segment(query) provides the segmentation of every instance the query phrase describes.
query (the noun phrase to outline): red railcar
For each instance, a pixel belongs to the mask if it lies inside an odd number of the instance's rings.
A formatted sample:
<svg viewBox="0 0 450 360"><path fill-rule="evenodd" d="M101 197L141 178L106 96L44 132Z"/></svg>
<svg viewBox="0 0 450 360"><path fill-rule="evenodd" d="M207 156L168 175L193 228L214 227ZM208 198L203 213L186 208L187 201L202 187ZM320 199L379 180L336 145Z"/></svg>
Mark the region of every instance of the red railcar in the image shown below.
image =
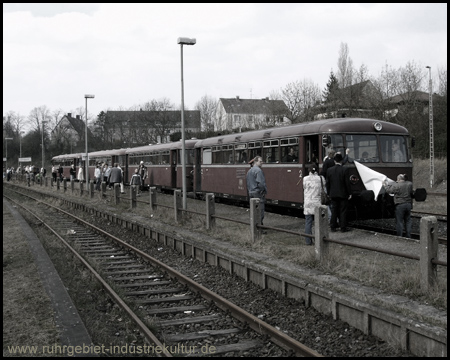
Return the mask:
<svg viewBox="0 0 450 360"><path fill-rule="evenodd" d="M83 165L83 161L82 158L83 154L81 153L75 153L73 154L68 154L60 155L53 157L51 161L52 165L58 168L60 164L61 165L63 169L63 177L67 179L70 179L70 174L69 172L72 165L76 166L75 167L75 173L77 176L79 168L79 167Z"/></svg>
<svg viewBox="0 0 450 360"><path fill-rule="evenodd" d="M112 150L105 150L93 152L89 153L89 177L92 181L94 178L94 172L97 165L101 165L107 163L110 167L114 166L115 162L119 164L123 172L124 180L124 184L128 184L129 180L128 162L126 153L127 149L114 149Z"/></svg>
<svg viewBox="0 0 450 360"><path fill-rule="evenodd" d="M246 174L249 168L248 161L258 155L262 156L264 163L263 168L268 189L266 197L267 204L284 207L301 209L303 205L303 176L307 176L307 165L314 161L322 168L323 160L329 147L345 155L346 148L350 149L348 166L352 185L352 207L355 217L392 217L392 198L381 194L371 202L363 201L360 195L366 189L352 160L356 160L394 180L399 173L407 174L412 181L412 162L410 149L408 143L409 133L404 127L391 123L371 119L355 118L335 118L274 128L265 129L199 140L196 144L196 166L194 178L195 190L197 194L214 193L217 197L247 201ZM392 144L398 144L403 155L401 159L394 159L392 153Z"/></svg>
<svg viewBox="0 0 450 360"><path fill-rule="evenodd" d="M182 189L182 141L143 146L129 149L126 152L128 158L129 178L139 166L142 160L147 168L147 179L143 182L146 188L154 186L162 190ZM194 146L197 140L185 140L186 161L187 191L189 192L193 190L192 182L192 178L194 162Z"/></svg>

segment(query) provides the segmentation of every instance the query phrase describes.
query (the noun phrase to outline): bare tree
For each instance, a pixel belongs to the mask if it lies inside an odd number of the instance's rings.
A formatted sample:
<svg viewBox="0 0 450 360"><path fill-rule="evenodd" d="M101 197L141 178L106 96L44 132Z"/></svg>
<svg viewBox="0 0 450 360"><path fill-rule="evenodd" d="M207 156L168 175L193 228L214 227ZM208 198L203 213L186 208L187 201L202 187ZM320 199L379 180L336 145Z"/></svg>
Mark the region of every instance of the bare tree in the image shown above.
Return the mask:
<svg viewBox="0 0 450 360"><path fill-rule="evenodd" d="M337 77L338 83L340 88L345 88L353 84L354 73L353 62L349 55L349 49L347 43L341 43L339 52Z"/></svg>
<svg viewBox="0 0 450 360"><path fill-rule="evenodd" d="M37 131L41 131L42 127L42 122L51 120L50 110L44 105L42 105L42 106L34 108L30 113L28 117L28 123Z"/></svg>
<svg viewBox="0 0 450 360"><path fill-rule="evenodd" d="M201 131L213 130L214 128L215 118L218 104L218 100L214 98L207 95L205 95L195 104L194 108L200 112L201 126Z"/></svg>
<svg viewBox="0 0 450 360"><path fill-rule="evenodd" d="M287 84L285 88L280 90L282 99L286 104L290 112L291 119L293 123L299 122L303 122L312 120L315 111L314 108L317 103L320 102L322 96L320 88L310 80L305 80Z"/></svg>

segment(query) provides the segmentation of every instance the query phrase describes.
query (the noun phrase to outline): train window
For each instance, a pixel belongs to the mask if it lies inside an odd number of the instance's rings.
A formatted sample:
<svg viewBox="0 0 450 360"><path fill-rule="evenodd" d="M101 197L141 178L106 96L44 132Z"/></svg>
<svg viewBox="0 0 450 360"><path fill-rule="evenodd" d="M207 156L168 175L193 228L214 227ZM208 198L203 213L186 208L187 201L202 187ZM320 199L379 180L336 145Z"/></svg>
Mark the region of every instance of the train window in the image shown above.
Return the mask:
<svg viewBox="0 0 450 360"><path fill-rule="evenodd" d="M360 162L379 162L379 154L377 142L377 139L375 135L346 135L346 146L350 149L349 156L350 160L356 160Z"/></svg>
<svg viewBox="0 0 450 360"><path fill-rule="evenodd" d="M329 144L327 147L323 147L323 154L328 157L328 153L332 148L336 152L341 152L344 156L345 154L345 149L342 134L329 134L329 138L331 142Z"/></svg>
<svg viewBox="0 0 450 360"><path fill-rule="evenodd" d="M261 156L262 152L261 151L262 143L259 141L255 141L257 142L250 142L248 145L248 157L249 161L253 159L257 156Z"/></svg>
<svg viewBox="0 0 450 360"><path fill-rule="evenodd" d="M212 149L212 164L220 164L223 162L222 159L222 155L223 155L221 151L221 146L213 146Z"/></svg>
<svg viewBox="0 0 450 360"><path fill-rule="evenodd" d="M235 152L235 162L238 163L248 163L247 148L247 144L237 144L234 146Z"/></svg>
<svg viewBox="0 0 450 360"><path fill-rule="evenodd" d="M186 164L189 165L193 165L194 163L194 150L192 149L185 149L186 155ZM178 164L182 165L181 158L182 160L182 151L181 149L177 151L177 158Z"/></svg>
<svg viewBox="0 0 450 360"><path fill-rule="evenodd" d="M380 136L380 140L382 155L382 162L407 162L407 156L406 141L403 136L393 136L384 135Z"/></svg>
<svg viewBox="0 0 450 360"><path fill-rule="evenodd" d="M166 164L170 164L170 151L168 150L163 150L165 151L161 151L161 164L165 165Z"/></svg>
<svg viewBox="0 0 450 360"><path fill-rule="evenodd" d="M281 146L281 162L289 163L298 161L298 152L299 148L298 143L298 138L289 138L287 139L282 139L280 140Z"/></svg>
<svg viewBox="0 0 450 360"><path fill-rule="evenodd" d="M212 163L211 149L209 148L205 148L203 149L202 162L203 164L208 165Z"/></svg>
<svg viewBox="0 0 450 360"><path fill-rule="evenodd" d="M223 155L222 159L224 159L227 164L234 164L235 160L234 161L233 150L233 145L223 145L222 148Z"/></svg>
<svg viewBox="0 0 450 360"><path fill-rule="evenodd" d="M266 163L278 163L279 161L279 140L268 140L263 142L263 161Z"/></svg>

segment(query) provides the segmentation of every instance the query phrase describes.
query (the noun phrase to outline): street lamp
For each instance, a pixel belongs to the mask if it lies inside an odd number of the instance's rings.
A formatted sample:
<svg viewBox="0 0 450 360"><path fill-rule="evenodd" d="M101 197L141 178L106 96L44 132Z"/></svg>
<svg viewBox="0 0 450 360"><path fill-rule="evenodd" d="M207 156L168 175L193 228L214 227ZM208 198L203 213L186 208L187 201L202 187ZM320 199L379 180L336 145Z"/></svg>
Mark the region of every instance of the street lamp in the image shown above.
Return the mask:
<svg viewBox="0 0 450 360"><path fill-rule="evenodd" d="M431 72L431 68L430 66L426 66L429 70L429 124L430 146L430 186L432 189L434 182L434 144L433 123L433 118L432 97L432 85Z"/></svg>
<svg viewBox="0 0 450 360"><path fill-rule="evenodd" d="M44 167L44 125L46 122L47 121L42 121L42 145L41 143L42 147L42 170Z"/></svg>
<svg viewBox="0 0 450 360"><path fill-rule="evenodd" d="M13 138L5 138L6 150L5 164L5 168L6 170L8 169L7 166L7 140L13 140Z"/></svg>
<svg viewBox="0 0 450 360"><path fill-rule="evenodd" d="M195 38L192 39L190 38L181 37L177 39L177 43L180 44L181 54L181 113L182 135L182 180L183 202L183 209L186 210L187 208L187 198L186 177L186 160L185 137L185 132L184 109L184 93L183 70L183 45L193 45L197 43Z"/></svg>
<svg viewBox="0 0 450 360"><path fill-rule="evenodd" d="M88 149L88 128L87 109L87 99L90 98L94 98L95 96L93 95L85 94L85 142L85 156L86 176L86 186L88 186L89 181L88 176L89 178L88 168L89 164Z"/></svg>
<svg viewBox="0 0 450 360"><path fill-rule="evenodd" d="M26 133L24 131L20 131L19 136L19 143L20 151L20 155L18 163L18 166L20 166L20 158L22 158L22 151L21 142L22 134Z"/></svg>

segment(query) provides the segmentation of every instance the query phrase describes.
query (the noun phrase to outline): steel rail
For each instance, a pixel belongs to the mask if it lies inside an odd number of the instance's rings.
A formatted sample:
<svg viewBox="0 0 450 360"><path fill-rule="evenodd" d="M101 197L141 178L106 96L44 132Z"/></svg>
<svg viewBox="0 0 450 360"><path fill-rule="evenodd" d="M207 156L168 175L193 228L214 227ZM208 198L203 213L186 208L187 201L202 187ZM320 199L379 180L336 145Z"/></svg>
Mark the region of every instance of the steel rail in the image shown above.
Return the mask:
<svg viewBox="0 0 450 360"><path fill-rule="evenodd" d="M152 257L146 253L99 228L61 209L59 209L50 204L34 199L50 207L55 208L59 211L73 218L94 230L104 236L108 237L138 255L145 260L163 269L168 273L170 277L174 278L190 287L200 294L206 299L214 302L217 306L223 310L228 311L237 319L248 324L252 329L260 334L267 334L271 338L273 342L282 347L289 350L293 350L297 356L308 357L323 357L319 353L303 344L288 336L274 327L268 324L217 294L211 291L202 285L197 283L169 266Z"/></svg>
<svg viewBox="0 0 450 360"><path fill-rule="evenodd" d="M158 338L154 335L132 310L120 297L105 281L85 259L51 227L43 220L26 207L7 196L3 195L15 204L19 206L32 215L53 233L85 266L91 272L113 299L131 318L141 330L147 340L157 346L161 351L161 355L159 352L155 352L158 356L162 355L166 357L173 357L171 353L167 351L163 343L160 342ZM84 221L60 209L56 209L77 220L85 223ZM53 208L55 207L37 199L33 199Z"/></svg>

